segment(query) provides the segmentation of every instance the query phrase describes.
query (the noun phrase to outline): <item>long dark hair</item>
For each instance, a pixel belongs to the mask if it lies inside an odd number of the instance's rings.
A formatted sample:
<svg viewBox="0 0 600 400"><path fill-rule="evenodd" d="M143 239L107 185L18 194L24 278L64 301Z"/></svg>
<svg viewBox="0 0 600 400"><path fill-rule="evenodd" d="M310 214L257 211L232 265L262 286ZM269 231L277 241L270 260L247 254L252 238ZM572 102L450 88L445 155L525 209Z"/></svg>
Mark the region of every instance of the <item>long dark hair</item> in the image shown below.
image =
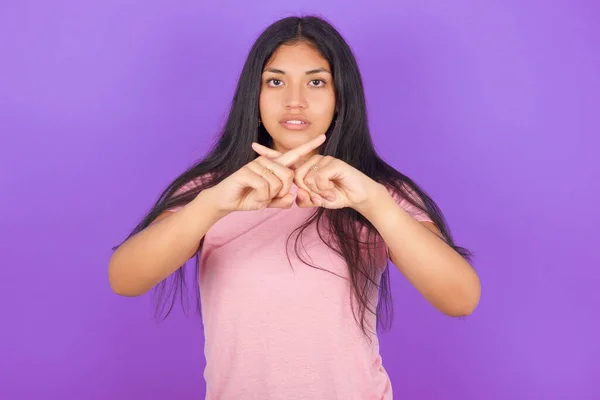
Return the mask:
<svg viewBox="0 0 600 400"><path fill-rule="evenodd" d="M284 18L270 25L258 38L250 50L235 91L228 118L216 143L208 155L179 176L167 187L149 212L131 233L130 237L149 226L155 218L168 209L189 203L203 190L215 185L257 157L251 148L253 140L270 147L271 139L267 131L258 124L262 69L280 45L301 42L314 46L329 63L332 69L336 94L336 120L326 133L327 139L321 154L335 157L358 169L374 180L383 184L426 213L437 226L448 244L466 258L470 257L469 251L455 245L444 217L432 199L408 177L397 171L378 156L373 146L369 130L361 75L353 53L343 38L334 27L321 18L309 16ZM373 255L381 244L381 239L374 227L361 214L350 208L331 210L318 208L312 216L294 232L296 251L298 255L302 234L311 224L315 224L320 233L323 229L333 235L333 240L324 242L346 260L353 296L358 301L355 316L363 332L367 334L366 312L377 315L377 328L390 328L393 310L389 285L389 264L375 265L379 262ZM155 287L158 298L157 313L167 317L173 308L178 292L182 297L185 284L185 269L181 269ZM202 239L195 258L196 274L196 296L199 290L197 281L200 265L199 253L203 243ZM187 183L210 176L188 190L181 190ZM379 297L375 311L371 299L376 289ZM200 312L200 301L198 296L197 311Z"/></svg>

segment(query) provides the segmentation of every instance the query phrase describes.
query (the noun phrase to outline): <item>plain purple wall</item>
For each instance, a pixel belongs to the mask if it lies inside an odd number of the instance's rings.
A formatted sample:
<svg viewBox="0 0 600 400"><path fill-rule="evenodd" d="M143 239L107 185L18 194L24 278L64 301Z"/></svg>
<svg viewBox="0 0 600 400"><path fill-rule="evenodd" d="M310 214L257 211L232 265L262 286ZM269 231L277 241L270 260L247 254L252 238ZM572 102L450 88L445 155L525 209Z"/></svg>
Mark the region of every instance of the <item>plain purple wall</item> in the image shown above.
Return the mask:
<svg viewBox="0 0 600 400"><path fill-rule="evenodd" d="M448 318L432 309L394 269L392 282L397 314L393 330L382 336L382 353L398 399L578 399L600 399L600 351L599 162L594 160L600 150L600 7L592 1L386 1L247 1L4 1L0 3L0 253L0 399L200 399L204 397L202 328L198 321L179 312L162 324L153 320L151 295L125 299L110 292L106 270L112 247L125 237L168 182L204 153L223 120L242 64L255 37L273 20L294 13L321 13L338 27L355 51L364 76L374 140L382 156L429 191L445 213L459 243L473 250L483 289L480 307L465 320Z"/></svg>

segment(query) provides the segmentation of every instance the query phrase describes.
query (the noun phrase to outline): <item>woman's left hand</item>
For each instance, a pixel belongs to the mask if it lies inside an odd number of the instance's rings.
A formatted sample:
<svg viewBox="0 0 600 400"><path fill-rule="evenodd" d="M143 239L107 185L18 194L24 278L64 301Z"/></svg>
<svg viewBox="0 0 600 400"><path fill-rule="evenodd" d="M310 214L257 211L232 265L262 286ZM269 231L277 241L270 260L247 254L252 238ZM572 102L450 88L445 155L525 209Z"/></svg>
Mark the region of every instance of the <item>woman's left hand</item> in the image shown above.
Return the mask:
<svg viewBox="0 0 600 400"><path fill-rule="evenodd" d="M297 203L299 207L322 207L332 209L351 207L358 211L367 207L373 198L374 194L380 193L381 186L376 182L355 168L340 160L330 156L315 155L295 168L294 183L298 186ZM253 142L252 148L259 154L271 159L279 157L282 153Z"/></svg>

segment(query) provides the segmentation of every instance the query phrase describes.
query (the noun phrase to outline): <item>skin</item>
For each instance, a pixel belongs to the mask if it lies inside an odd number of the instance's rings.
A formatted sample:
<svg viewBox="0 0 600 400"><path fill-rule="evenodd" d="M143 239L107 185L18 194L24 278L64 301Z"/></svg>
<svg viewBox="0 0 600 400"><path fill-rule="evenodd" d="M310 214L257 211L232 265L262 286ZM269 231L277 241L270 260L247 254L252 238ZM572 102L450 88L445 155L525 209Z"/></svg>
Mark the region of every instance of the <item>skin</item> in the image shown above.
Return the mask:
<svg viewBox="0 0 600 400"><path fill-rule="evenodd" d="M214 187L200 192L196 198L176 212L166 211L156 218L152 224L123 243L113 254L110 260L108 270L109 283L114 292L123 296L140 296L172 274L197 252L200 241L213 225L232 211L255 210L267 207L290 208L294 201L293 196L287 192L292 184L294 173L287 167L312 154L325 140L325 135L320 135L315 138L279 156L273 158L259 157L243 167ZM279 192L283 192L282 196L276 197Z"/></svg>
<svg viewBox="0 0 600 400"><path fill-rule="evenodd" d="M391 260L409 281L436 309L449 316L463 316L471 314L479 303L481 287L478 277L467 261L444 241L438 228L430 222L418 222L397 204L385 187L342 161L329 156L320 156L316 148L293 167L293 181L299 188L296 202L301 207L322 207L334 209L350 207L361 213L374 225L390 249ZM252 147L262 158L277 161L286 152L323 134L331 124L335 109L335 96L329 63L310 45L300 43L280 47L265 68L260 99L260 110L262 122L273 139L273 150L254 142ZM291 115L304 117L310 125L301 131L288 129L279 122ZM273 179L282 173L274 173L269 172L262 175ZM286 191L278 190L275 199L288 195ZM289 179L290 173L286 172L285 178Z"/></svg>
<svg viewBox="0 0 600 400"><path fill-rule="evenodd" d="M312 47L303 43L293 45L287 45L281 46L267 63L262 74L262 82L259 103L260 114L262 123L272 138L275 150L284 153L301 145L313 139L327 131L332 121L335 111L336 99L332 75L329 63ZM307 121L309 126L301 131L291 131L282 126L280 120L302 115ZM315 154L314 150L310 155Z"/></svg>
<svg viewBox="0 0 600 400"><path fill-rule="evenodd" d="M174 272L197 251L199 242L214 223L234 211L263 209L267 207L288 208L295 202L301 207L354 208L373 224L389 247L391 260L408 280L435 308L448 315L461 316L470 314L477 306L480 296L479 279L469 264L443 240L437 226L427 222L419 223L395 202L386 188L339 159L321 156L318 151L325 140L324 133L331 124L335 108L335 94L328 63L315 49L305 44L279 47L263 74L263 86L260 97L260 111L263 124L273 139L273 150L253 142L252 148L259 154L257 158L215 186L203 191L192 201L177 212L166 211L148 227L128 240L114 252L109 264L109 282L114 292L126 296L137 296L146 292ZM287 128L279 122L287 116L302 117L310 123L301 130ZM293 182L299 187L296 199L289 191Z"/></svg>

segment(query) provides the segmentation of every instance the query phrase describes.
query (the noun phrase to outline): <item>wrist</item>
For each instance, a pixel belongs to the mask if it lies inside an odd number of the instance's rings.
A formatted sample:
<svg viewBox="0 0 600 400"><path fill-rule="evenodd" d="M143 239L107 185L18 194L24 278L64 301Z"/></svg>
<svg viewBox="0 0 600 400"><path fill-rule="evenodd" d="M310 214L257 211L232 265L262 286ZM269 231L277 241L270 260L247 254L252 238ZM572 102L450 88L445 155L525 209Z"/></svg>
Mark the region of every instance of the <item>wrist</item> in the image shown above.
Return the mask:
<svg viewBox="0 0 600 400"><path fill-rule="evenodd" d="M230 213L230 211L224 210L220 207L219 197L216 192L214 187L211 187L200 192L193 201L194 203L198 204L198 207L201 212L206 213L213 216L214 221L216 222Z"/></svg>
<svg viewBox="0 0 600 400"><path fill-rule="evenodd" d="M357 211L370 220L375 217L377 213L387 206L387 201L392 200L391 196L385 186L377 182L372 182L373 184L367 190L367 199L363 202L353 207Z"/></svg>

